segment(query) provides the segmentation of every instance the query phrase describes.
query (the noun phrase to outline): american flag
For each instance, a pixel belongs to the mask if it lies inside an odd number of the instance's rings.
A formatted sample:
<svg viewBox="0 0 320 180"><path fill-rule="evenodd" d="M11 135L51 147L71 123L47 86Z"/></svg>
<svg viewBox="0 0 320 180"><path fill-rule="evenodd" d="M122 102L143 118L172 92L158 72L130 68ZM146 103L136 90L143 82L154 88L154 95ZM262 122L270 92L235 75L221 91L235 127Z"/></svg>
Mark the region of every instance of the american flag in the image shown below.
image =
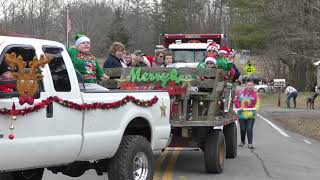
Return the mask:
<svg viewBox="0 0 320 180"><path fill-rule="evenodd" d="M71 31L71 22L69 14L67 16L67 33L70 33Z"/></svg>

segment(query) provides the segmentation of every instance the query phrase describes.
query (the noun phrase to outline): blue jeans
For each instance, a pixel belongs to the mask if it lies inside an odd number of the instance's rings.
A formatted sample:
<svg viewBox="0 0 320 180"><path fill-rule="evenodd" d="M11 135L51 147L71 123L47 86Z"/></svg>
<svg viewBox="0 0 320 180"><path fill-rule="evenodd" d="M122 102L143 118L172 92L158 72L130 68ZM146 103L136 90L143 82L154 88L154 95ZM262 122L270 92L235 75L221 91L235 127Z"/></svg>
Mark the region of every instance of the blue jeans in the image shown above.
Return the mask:
<svg viewBox="0 0 320 180"><path fill-rule="evenodd" d="M245 143L245 138L247 133L248 144L252 144L253 138L253 128L255 120L254 118L249 118L251 119L240 119L239 122L240 126L241 140L242 143Z"/></svg>
<svg viewBox="0 0 320 180"><path fill-rule="evenodd" d="M288 108L290 108L290 99L293 98L294 106L295 109L296 107L296 99L298 95L298 93L297 92L293 92L289 94L288 94L286 99L287 107Z"/></svg>

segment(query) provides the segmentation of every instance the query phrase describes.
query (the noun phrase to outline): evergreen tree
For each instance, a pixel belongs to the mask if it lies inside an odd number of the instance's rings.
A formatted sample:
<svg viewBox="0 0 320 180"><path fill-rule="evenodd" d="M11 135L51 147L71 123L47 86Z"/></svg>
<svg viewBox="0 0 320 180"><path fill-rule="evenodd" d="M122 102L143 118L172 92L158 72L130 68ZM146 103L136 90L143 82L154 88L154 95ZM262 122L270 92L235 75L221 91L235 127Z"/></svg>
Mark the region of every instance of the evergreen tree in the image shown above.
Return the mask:
<svg viewBox="0 0 320 180"><path fill-rule="evenodd" d="M120 42L124 44L127 47L130 39L130 35L124 23L123 15L122 14L120 8L116 8L114 14L113 20L111 24L108 32L108 36L112 43L113 42Z"/></svg>

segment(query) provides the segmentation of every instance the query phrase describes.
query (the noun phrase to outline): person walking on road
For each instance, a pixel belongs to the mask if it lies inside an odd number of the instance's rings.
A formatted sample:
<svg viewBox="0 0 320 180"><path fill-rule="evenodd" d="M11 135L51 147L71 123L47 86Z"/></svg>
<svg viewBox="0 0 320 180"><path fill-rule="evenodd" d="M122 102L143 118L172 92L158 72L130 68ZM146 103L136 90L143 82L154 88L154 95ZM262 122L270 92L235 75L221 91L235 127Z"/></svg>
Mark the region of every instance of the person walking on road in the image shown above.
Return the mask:
<svg viewBox="0 0 320 180"><path fill-rule="evenodd" d="M248 81L246 84L246 88L238 92L238 93L234 101L235 108L238 109L239 119L241 138L241 144L238 146L243 147L245 144L245 140L247 134L248 144L248 148L253 149L254 149L253 142L253 128L258 108L259 108L260 102L258 95L256 91L254 91L254 85L253 81ZM245 110L247 109L251 108L250 109L252 110Z"/></svg>
<svg viewBox="0 0 320 180"><path fill-rule="evenodd" d="M286 100L287 106L287 108L290 108L290 99L293 98L294 108L296 108L296 99L298 95L298 91L293 87L289 84L288 85L285 91L286 91L287 96Z"/></svg>

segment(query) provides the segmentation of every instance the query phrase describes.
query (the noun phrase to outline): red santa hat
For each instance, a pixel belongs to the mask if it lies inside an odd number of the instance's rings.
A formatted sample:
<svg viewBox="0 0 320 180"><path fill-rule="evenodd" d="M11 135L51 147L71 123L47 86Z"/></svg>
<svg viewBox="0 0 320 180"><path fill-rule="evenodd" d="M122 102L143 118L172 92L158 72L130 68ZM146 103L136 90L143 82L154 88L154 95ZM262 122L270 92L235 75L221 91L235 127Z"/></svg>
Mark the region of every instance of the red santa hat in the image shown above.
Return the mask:
<svg viewBox="0 0 320 180"><path fill-rule="evenodd" d="M217 45L215 42L213 42L209 44L207 48L207 51L211 51L209 50L214 51L218 51L219 47L220 47L218 43Z"/></svg>
<svg viewBox="0 0 320 180"><path fill-rule="evenodd" d="M234 57L236 55L236 51L234 49L230 49L230 56Z"/></svg>
<svg viewBox="0 0 320 180"><path fill-rule="evenodd" d="M205 59L205 63L210 62L214 62L212 63L216 64L216 59L210 56Z"/></svg>
<svg viewBox="0 0 320 180"><path fill-rule="evenodd" d="M230 52L229 48L225 47L221 47L219 51L219 55L229 55L230 53Z"/></svg>

